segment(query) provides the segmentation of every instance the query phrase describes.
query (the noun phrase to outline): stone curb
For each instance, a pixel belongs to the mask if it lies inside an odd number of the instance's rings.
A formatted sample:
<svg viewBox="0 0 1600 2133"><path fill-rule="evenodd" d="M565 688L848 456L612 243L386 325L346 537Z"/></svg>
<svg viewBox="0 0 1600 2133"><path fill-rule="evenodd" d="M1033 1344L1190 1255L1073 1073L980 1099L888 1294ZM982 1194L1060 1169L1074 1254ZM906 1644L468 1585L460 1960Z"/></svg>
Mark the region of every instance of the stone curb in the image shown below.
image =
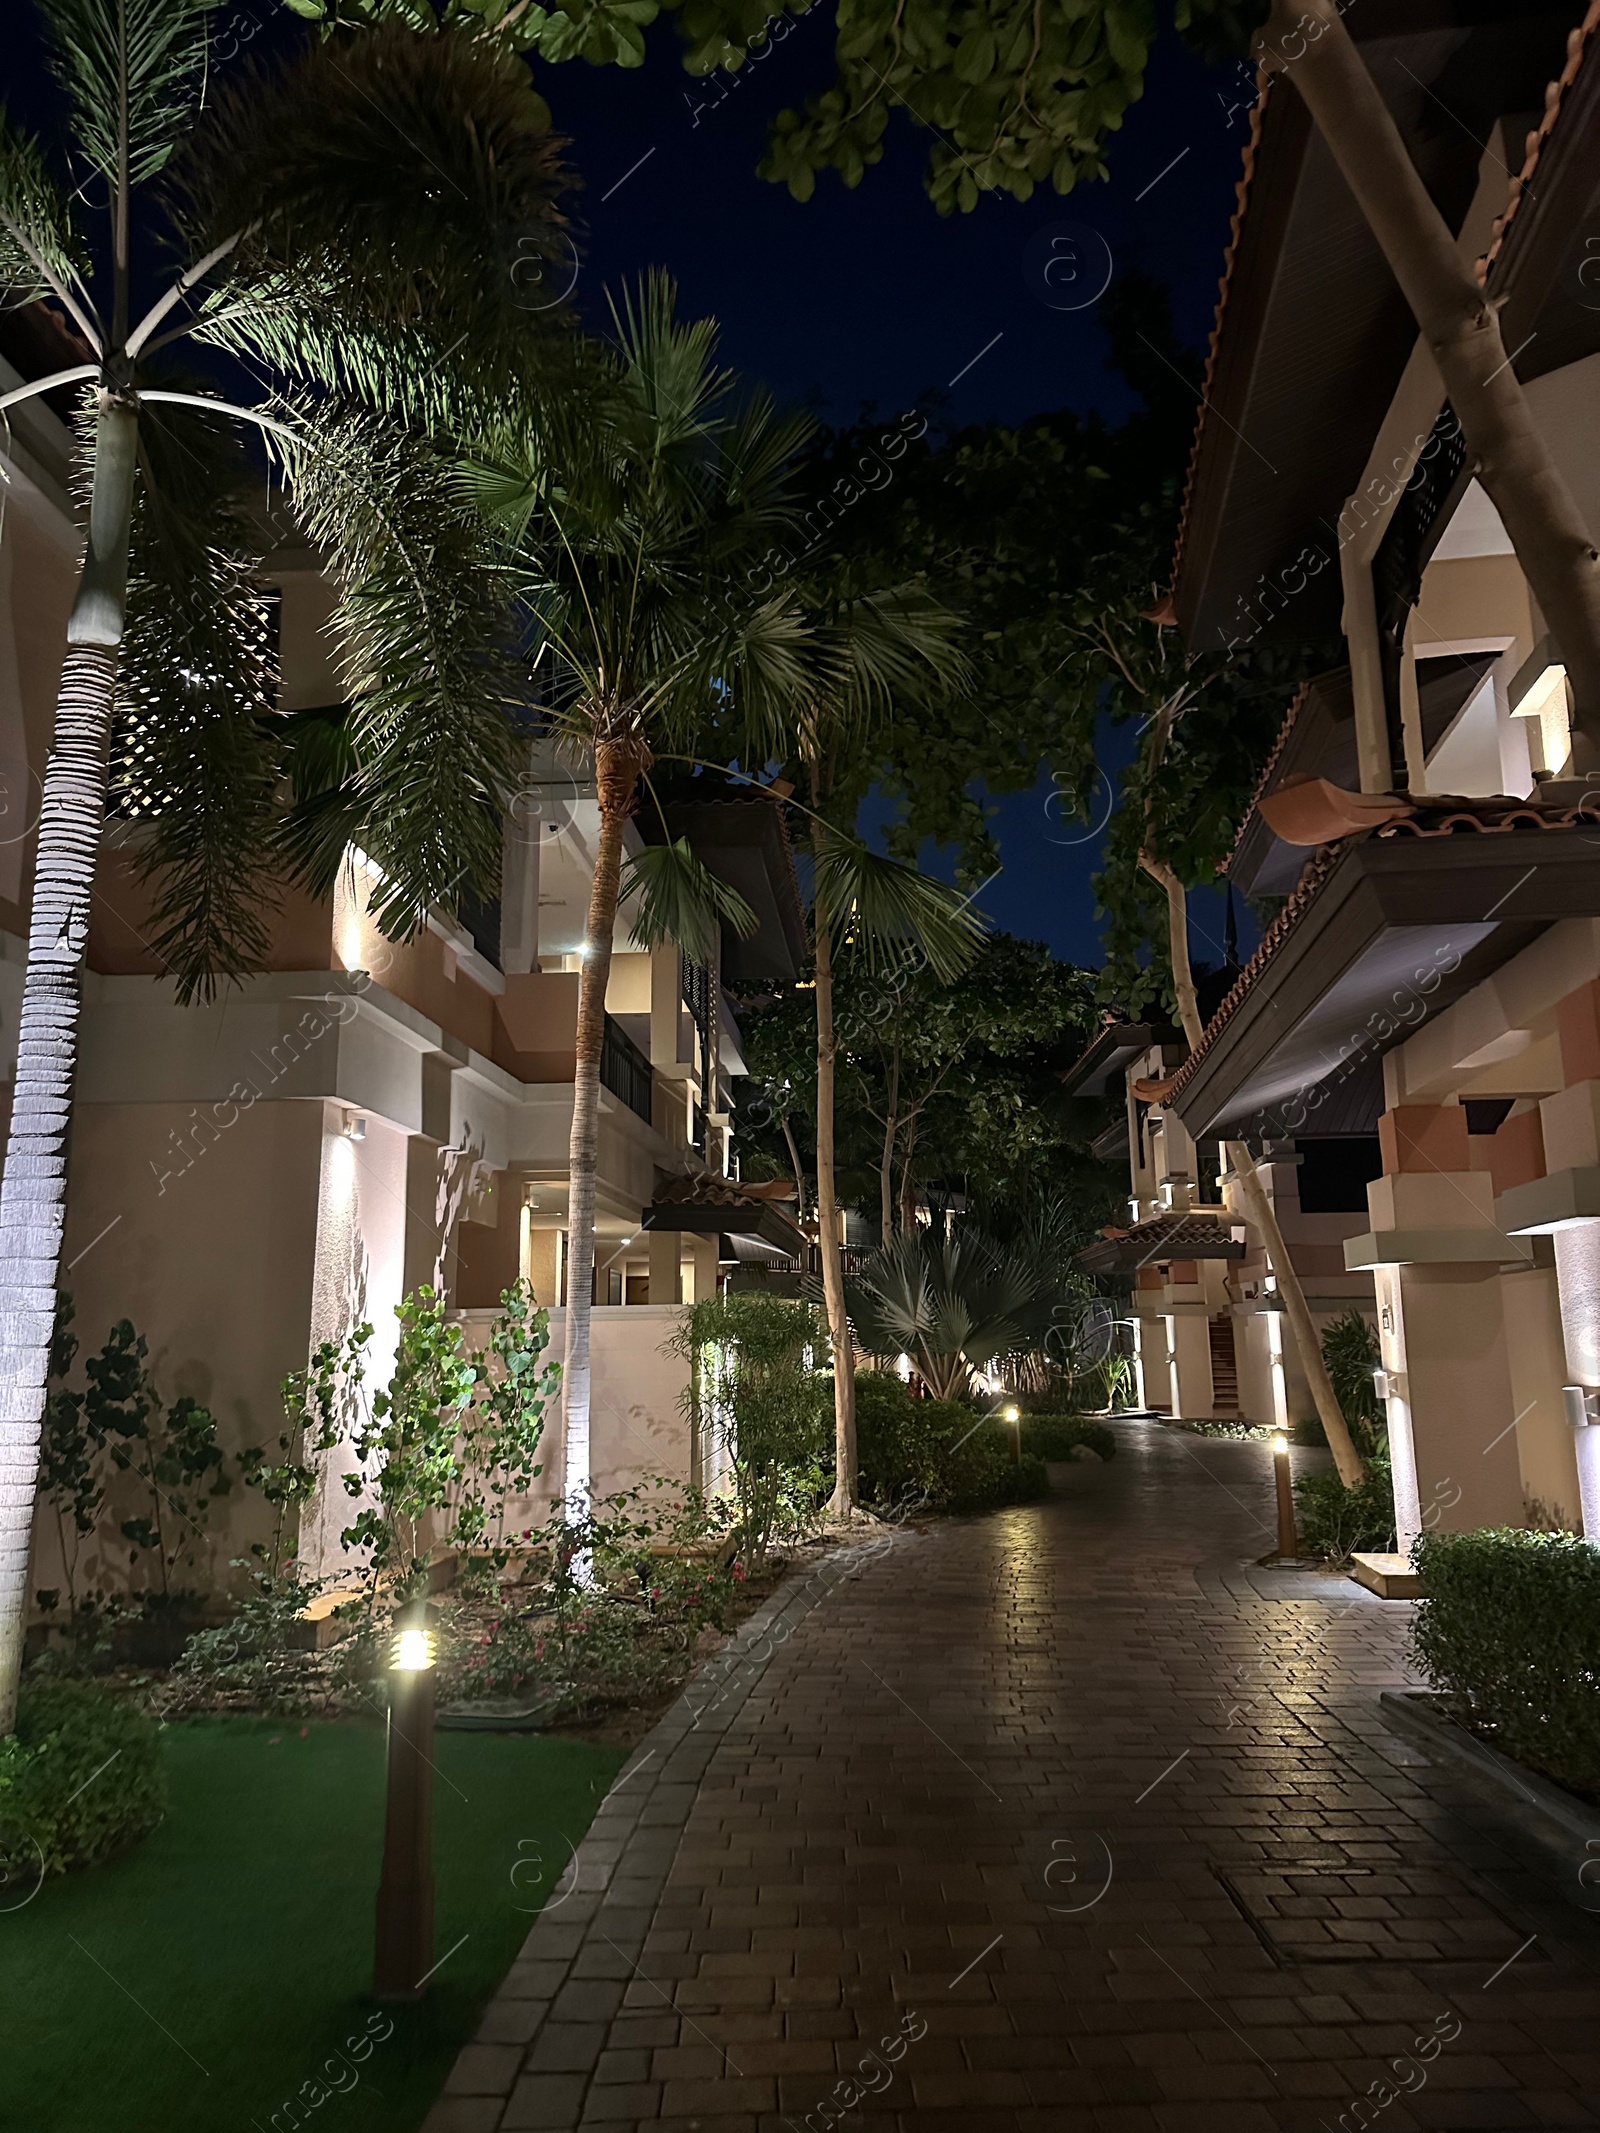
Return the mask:
<svg viewBox="0 0 1600 2133"><path fill-rule="evenodd" d="M790 1572L770 1599L694 1677L615 1780L562 1879L568 1892L546 1904L424 2123L421 2133L571 2133L580 2123L592 2077L629 1984L646 1978L639 1961L703 1775L776 1650L834 1589L907 1538L893 1531L864 1543L837 1548L808 1570ZM671 1986L661 1985L662 2001L673 2005Z"/></svg>
<svg viewBox="0 0 1600 2133"><path fill-rule="evenodd" d="M1600 1813L1550 1780L1528 1770L1475 1737L1438 1708L1439 1699L1430 1692L1384 1690L1378 1700L1385 1720L1491 1786L1527 1833L1553 1861L1559 1860L1564 1895L1590 1913L1600 1908ZM1593 1886L1581 1878L1589 1865L1594 1867Z"/></svg>

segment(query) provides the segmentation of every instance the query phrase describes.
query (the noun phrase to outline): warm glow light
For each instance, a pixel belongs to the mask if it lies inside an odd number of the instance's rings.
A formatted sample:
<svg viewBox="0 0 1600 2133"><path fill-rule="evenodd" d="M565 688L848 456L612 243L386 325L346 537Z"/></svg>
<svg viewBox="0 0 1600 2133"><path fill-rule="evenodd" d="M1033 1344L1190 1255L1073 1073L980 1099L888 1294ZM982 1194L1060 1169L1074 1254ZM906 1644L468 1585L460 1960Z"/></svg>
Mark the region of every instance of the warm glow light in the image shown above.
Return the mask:
<svg viewBox="0 0 1600 2133"><path fill-rule="evenodd" d="M1017 1423L1020 1419L1020 1409L1015 1403L1006 1405L1002 1411L1003 1419L1009 1423Z"/></svg>
<svg viewBox="0 0 1600 2133"><path fill-rule="evenodd" d="M436 1659L436 1642L432 1631L416 1628L404 1628L399 1631L395 1641L390 1662L391 1669L402 1671L422 1671L434 1666Z"/></svg>
<svg viewBox="0 0 1600 2133"><path fill-rule="evenodd" d="M1272 1441L1275 1455L1280 1456L1285 1455L1288 1450L1288 1438L1280 1432L1275 1434Z"/></svg>

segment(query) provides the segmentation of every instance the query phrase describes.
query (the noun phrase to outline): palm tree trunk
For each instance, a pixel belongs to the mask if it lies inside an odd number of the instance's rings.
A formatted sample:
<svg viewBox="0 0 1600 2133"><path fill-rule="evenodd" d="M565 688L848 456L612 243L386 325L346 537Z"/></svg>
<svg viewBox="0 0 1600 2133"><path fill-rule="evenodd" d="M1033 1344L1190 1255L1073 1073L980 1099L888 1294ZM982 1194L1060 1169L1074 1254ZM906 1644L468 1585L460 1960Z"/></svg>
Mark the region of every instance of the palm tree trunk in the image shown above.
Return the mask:
<svg viewBox="0 0 1600 2133"><path fill-rule="evenodd" d="M13 1729L22 1655L32 1523L65 1207L67 1137L76 1059L81 979L107 788L110 731L124 617L137 434L134 410L103 395L98 409L88 540L59 688L54 738L43 787L12 1112L0 1198L0 1652L0 1738Z"/></svg>
<svg viewBox="0 0 1600 2133"><path fill-rule="evenodd" d="M1267 1257L1285 1304L1296 1349L1341 1478L1347 1488L1359 1486L1366 1472L1335 1394L1300 1281L1288 1254L1273 1208L1248 1147L1241 1141L1224 1142L1227 1163L1238 1183L1250 1218L1263 1235ZM1168 909L1169 948L1181 1024L1191 1051L1199 1046L1203 1032L1188 950L1186 895L1179 877L1171 867L1147 851L1140 854L1140 863L1165 889Z"/></svg>
<svg viewBox="0 0 1600 2133"><path fill-rule="evenodd" d="M817 1029L817 1186L818 1234L833 1363L836 1434L836 1483L829 1509L835 1519L851 1518L856 1501L856 1442L854 1354L845 1300L835 1175L835 1053L831 919L819 891L815 915L815 990ZM827 830L819 818L813 825L813 846L818 855L826 848Z"/></svg>
<svg viewBox="0 0 1600 2133"><path fill-rule="evenodd" d="M1497 313L1460 257L1447 225L1430 198L1388 108L1340 17L1338 0L1277 0L1255 47L1265 67L1286 71L1308 108L1391 267L1434 359L1469 448L1477 475L1498 511L1568 671L1575 699L1574 726L1590 746L1591 761L1574 763L1584 773L1600 761L1600 562L1589 529L1536 423L1504 346Z"/></svg>
<svg viewBox="0 0 1600 2133"><path fill-rule="evenodd" d="M887 1250L892 1246L894 1231L894 1158L899 1129L898 1100L900 1062L898 1045L892 1059L880 1168L880 1238L882 1249Z"/></svg>
<svg viewBox="0 0 1600 2133"><path fill-rule="evenodd" d="M587 1505L590 1491L591 1315L595 1257L596 1186L601 1053L626 824L634 811L639 777L649 758L637 740L598 742L595 753L600 829L580 980L575 1059L573 1113L569 1149L569 1188L565 1354L563 1372L564 1494L574 1509Z"/></svg>

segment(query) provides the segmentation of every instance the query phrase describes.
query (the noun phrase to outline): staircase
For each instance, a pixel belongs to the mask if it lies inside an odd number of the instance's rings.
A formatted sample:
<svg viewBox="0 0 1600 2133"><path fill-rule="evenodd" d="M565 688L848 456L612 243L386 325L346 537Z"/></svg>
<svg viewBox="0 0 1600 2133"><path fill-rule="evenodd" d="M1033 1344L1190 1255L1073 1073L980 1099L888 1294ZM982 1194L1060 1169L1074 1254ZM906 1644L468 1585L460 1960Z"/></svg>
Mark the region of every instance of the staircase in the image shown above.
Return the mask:
<svg viewBox="0 0 1600 2133"><path fill-rule="evenodd" d="M1233 1317L1230 1313L1219 1313L1212 1317L1208 1326L1213 1393L1212 1412L1217 1418L1232 1418L1240 1413Z"/></svg>

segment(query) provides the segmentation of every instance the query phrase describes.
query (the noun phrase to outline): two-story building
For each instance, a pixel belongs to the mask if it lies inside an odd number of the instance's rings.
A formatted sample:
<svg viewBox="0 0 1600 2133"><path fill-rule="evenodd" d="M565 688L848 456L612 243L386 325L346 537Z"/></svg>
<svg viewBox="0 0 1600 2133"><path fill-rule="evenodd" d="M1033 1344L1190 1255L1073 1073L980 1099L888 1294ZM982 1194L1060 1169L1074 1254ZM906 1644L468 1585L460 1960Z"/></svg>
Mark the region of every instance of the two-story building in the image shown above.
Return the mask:
<svg viewBox="0 0 1600 2133"><path fill-rule="evenodd" d="M62 1284L74 1295L78 1333L91 1352L124 1316L144 1334L165 1396L192 1394L218 1415L225 1446L273 1445L283 1424L280 1380L358 1320L372 1321L372 1383L388 1378L401 1296L429 1282L481 1333L502 1289L522 1276L556 1313L552 1349L559 1355L577 999L599 816L589 769L536 742L506 819L499 900L433 916L411 942L387 942L371 919L375 866L352 848L330 900L286 888L272 916L266 967L208 1003L183 1006L152 942L149 892L137 877L138 820L109 821L95 891L71 1137ZM789 1262L805 1248L780 1199L740 1188L730 1139L731 1083L744 1067L723 977L794 978L805 952L805 922L780 809L757 791L726 789L713 799L668 802L666 823L754 905L763 924L753 941L727 940L709 969L671 948L638 948L622 911L608 992L600 1122L592 1464L600 1493L644 1470L692 1475L702 1462L680 1409L681 1369L661 1353L683 1303L715 1292L720 1266L763 1255ZM11 413L0 465L0 1062L0 1118L9 1104L26 942L34 832L81 536L68 485L70 434L61 414L36 398ZM312 553L287 547L270 558L285 712L337 701L327 628L333 593ZM0 390L52 368L49 312L10 314L0 335ZM312 1563L333 1560L349 1503L332 1487L305 1524L303 1552ZM223 1566L253 1534L260 1504L241 1500L212 1555ZM52 1585L53 1521L41 1517L36 1585ZM555 1419L545 1452L545 1490L563 1470Z"/></svg>
<svg viewBox="0 0 1600 2133"><path fill-rule="evenodd" d="M1211 651L1260 633L1338 623L1347 661L1299 690L1230 866L1266 925L1260 948L1166 1085L1164 1111L1191 1138L1377 1137L1365 1218L1341 1247L1345 1267L1374 1281L1401 1546L1423 1529L1554 1522L1600 1538L1600 885L1600 796L1572 772L1566 671L1392 276L1295 90L1292 67L1265 86L1255 115L1211 355L1172 598L1188 643ZM1417 9L1376 1L1346 18L1433 195L1492 301L1535 422L1600 543L1600 9L1581 5Z"/></svg>

